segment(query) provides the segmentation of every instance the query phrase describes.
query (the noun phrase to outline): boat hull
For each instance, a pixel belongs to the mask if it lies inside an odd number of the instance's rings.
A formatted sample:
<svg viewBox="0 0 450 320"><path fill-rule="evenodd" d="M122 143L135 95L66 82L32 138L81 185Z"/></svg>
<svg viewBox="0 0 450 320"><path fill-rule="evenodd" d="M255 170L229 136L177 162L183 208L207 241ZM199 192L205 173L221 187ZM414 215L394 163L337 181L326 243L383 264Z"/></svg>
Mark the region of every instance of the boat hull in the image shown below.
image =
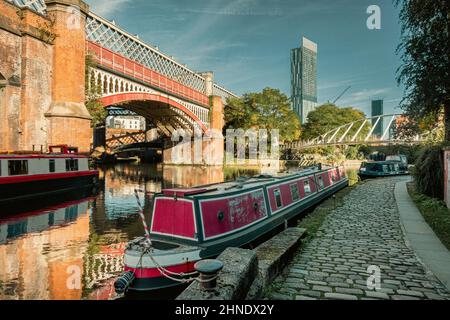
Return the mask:
<svg viewBox="0 0 450 320"><path fill-rule="evenodd" d="M46 177L45 179L25 180L21 181L18 179L17 181L11 180L6 183L0 183L0 206L10 205L11 203L24 200L33 199L45 196L69 192L75 190L81 189L92 186L94 189L98 184L98 172L94 171L89 171L82 173L77 173L69 176L61 175L56 175L52 178Z"/></svg>
<svg viewBox="0 0 450 320"><path fill-rule="evenodd" d="M175 281L168 278L164 276L156 269L138 269L127 267L126 266L125 271L131 271L135 274L135 278L129 290L138 291L150 291L163 289L181 285L184 283ZM180 272L189 273L195 271L194 264L198 261L194 261L184 267L182 271L176 267L166 267L169 271L176 272ZM184 277L177 277L177 279L188 279L189 275Z"/></svg>
<svg viewBox="0 0 450 320"><path fill-rule="evenodd" d="M362 180L373 179L390 177L401 176L406 176L410 174L409 172L403 172L388 174L390 173L374 173L362 172L357 173Z"/></svg>
<svg viewBox="0 0 450 320"><path fill-rule="evenodd" d="M348 186L348 178L336 183L325 190L309 197L307 201L299 203L290 207L279 213L241 230L205 243L198 254L200 259L188 259L190 253L186 253L184 258L177 258L177 261L189 261L189 265L185 265L182 271L185 273L194 271L194 265L196 261L204 259L209 259L217 257L228 247L242 247L256 242L270 232L284 225L286 221L293 219L332 195L344 188ZM144 267L138 268L136 262L131 263L132 260L128 254L125 250L125 271L133 271L136 277L128 290L141 291L146 291L157 290L182 284L182 283L171 280L161 275L158 270ZM177 272L181 270L173 264L165 266L170 270ZM164 242L164 240L157 237L159 242ZM158 261L158 255L154 258ZM136 257L136 252L132 254Z"/></svg>
<svg viewBox="0 0 450 320"><path fill-rule="evenodd" d="M181 283L173 281L165 277L161 276L160 277L148 278L136 278L133 282L132 287L130 287L130 290L138 292L145 292L165 289L174 287L182 285Z"/></svg>

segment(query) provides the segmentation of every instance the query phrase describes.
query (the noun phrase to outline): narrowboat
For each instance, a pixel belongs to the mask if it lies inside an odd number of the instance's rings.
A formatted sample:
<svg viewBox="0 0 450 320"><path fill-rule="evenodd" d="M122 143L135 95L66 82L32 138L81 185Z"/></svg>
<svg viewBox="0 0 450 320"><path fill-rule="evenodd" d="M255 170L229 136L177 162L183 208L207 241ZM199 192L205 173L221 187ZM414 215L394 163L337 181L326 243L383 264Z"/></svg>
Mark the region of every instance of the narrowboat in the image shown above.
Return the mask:
<svg viewBox="0 0 450 320"><path fill-rule="evenodd" d="M358 173L361 179L367 179L385 177L398 176L405 175L409 175L409 169L407 164L405 165L403 161L393 160L387 160L385 161L375 161L363 162Z"/></svg>
<svg viewBox="0 0 450 320"><path fill-rule="evenodd" d="M406 155L388 155L385 160L388 161L394 161L398 163L399 164L399 168L401 171L408 172L409 170L408 160Z"/></svg>
<svg viewBox="0 0 450 320"><path fill-rule="evenodd" d="M228 247L241 247L251 243L305 211L348 185L348 179L343 167L324 168L320 166L292 173L287 173L274 176L263 175L229 182L188 189L167 189L154 196L149 236L135 239L127 244L124 256L124 273L116 280L116 292L121 293L129 289L140 291L160 289L178 285L176 275L182 278L194 271L194 264L200 260L216 257Z"/></svg>
<svg viewBox="0 0 450 320"><path fill-rule="evenodd" d="M0 206L6 206L22 200L36 198L49 195L72 191L86 187L98 185L98 171L89 169L88 157L77 153L77 149L62 145L49 147L50 153L46 154L40 154L12 155L8 154L0 155Z"/></svg>

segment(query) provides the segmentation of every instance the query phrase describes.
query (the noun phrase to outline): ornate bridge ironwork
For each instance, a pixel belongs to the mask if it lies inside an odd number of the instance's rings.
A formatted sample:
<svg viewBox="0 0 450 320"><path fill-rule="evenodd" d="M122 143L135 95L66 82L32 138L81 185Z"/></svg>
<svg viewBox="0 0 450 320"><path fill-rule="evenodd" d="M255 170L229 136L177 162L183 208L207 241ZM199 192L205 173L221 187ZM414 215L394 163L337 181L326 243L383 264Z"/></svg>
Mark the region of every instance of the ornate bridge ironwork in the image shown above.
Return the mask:
<svg viewBox="0 0 450 320"><path fill-rule="evenodd" d="M46 7L45 0L5 0L15 4L20 7L27 7L34 11L35 11L41 14L46 14Z"/></svg>
<svg viewBox="0 0 450 320"><path fill-rule="evenodd" d="M134 132L126 133L119 135L114 135L110 138L106 140L106 146L111 149L114 149L120 147L124 145L128 145L136 143L142 143L146 142L146 133L141 131L142 132Z"/></svg>
<svg viewBox="0 0 450 320"><path fill-rule="evenodd" d="M109 107L107 108L108 116L114 116L112 117L121 116L138 116L138 114L129 110L124 109L120 108L113 107Z"/></svg>
<svg viewBox="0 0 450 320"><path fill-rule="evenodd" d="M410 137L403 136L396 133L397 121L404 116L400 114L389 114L366 118L355 121L333 129L313 139L305 141L296 141L282 145L282 149L287 150L298 150L323 146L344 145L354 145L365 144L374 145L397 144L402 144L406 143L413 144L422 143L425 139L427 134ZM381 135L374 134L376 127L382 123L384 129Z"/></svg>
<svg viewBox="0 0 450 320"><path fill-rule="evenodd" d="M156 117L155 122L166 134L170 134L173 128L183 128L191 130L197 127L206 130L209 125L209 95L221 96L224 102L229 98L237 96L230 91L212 82L206 74L193 71L173 58L160 51L158 47L150 45L140 40L138 36L130 34L112 22L107 20L89 11L86 21L86 41L87 51L93 54L97 67L90 69L90 84L100 88L100 94L105 106L114 106L129 110L149 118ZM46 7L45 0L6 0L20 7L27 7L41 14L46 14ZM147 111L143 109L142 101L152 101L146 104ZM139 100L136 93L143 94ZM171 121L162 123L168 119ZM157 108L160 112L155 112Z"/></svg>

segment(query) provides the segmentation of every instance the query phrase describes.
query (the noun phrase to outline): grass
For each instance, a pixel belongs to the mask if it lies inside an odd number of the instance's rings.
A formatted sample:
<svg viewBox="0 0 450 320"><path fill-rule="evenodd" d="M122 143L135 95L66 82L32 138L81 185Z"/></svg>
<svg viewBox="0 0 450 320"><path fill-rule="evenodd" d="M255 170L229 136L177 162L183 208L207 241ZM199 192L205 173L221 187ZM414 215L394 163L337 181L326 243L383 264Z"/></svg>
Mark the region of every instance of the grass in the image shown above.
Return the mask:
<svg viewBox="0 0 450 320"><path fill-rule="evenodd" d="M434 198L429 197L419 193L416 189L414 182L410 182L407 186L410 195L417 207L422 214L425 220L430 226L434 231L437 236L446 247L450 251L450 211L444 202Z"/></svg>
<svg viewBox="0 0 450 320"><path fill-rule="evenodd" d="M298 224L298 228L303 228L307 230L307 235L303 242L302 246L313 239L326 218L332 211L339 207L343 205L344 199L357 185L353 185L346 188L336 193L334 198L332 197L326 200L316 207L315 210L303 218Z"/></svg>

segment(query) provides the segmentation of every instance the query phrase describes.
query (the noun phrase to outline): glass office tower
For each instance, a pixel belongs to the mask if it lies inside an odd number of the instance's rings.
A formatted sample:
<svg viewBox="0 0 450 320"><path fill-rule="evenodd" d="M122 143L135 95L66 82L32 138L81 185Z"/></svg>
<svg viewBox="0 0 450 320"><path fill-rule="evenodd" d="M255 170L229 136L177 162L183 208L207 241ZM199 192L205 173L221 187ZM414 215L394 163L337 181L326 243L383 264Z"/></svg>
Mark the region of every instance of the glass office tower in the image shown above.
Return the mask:
<svg viewBox="0 0 450 320"><path fill-rule="evenodd" d="M371 108L372 113L372 117L376 117L382 115L383 115L384 110L383 105L383 100L374 100L373 99ZM373 132L373 135L378 137L382 137L384 129L384 127L383 120L380 120L377 125ZM372 120L372 126L374 126L377 120L377 118L373 119Z"/></svg>
<svg viewBox="0 0 450 320"><path fill-rule="evenodd" d="M302 46L291 50L291 97L293 109L298 115L301 120L302 124L306 122L308 114L317 107L317 44L303 37L302 42Z"/></svg>

